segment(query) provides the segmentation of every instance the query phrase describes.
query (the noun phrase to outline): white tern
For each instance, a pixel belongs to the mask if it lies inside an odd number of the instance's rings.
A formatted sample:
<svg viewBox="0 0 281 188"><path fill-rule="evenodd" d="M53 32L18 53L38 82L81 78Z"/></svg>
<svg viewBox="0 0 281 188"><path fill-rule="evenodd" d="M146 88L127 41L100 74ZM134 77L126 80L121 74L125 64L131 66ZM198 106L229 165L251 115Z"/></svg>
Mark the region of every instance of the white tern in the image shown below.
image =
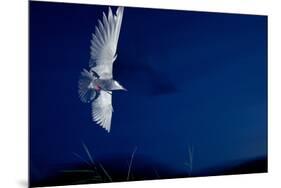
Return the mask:
<svg viewBox="0 0 281 188"><path fill-rule="evenodd" d="M95 28L95 33L92 34L90 59L89 66L89 71L83 68L78 84L78 90L79 96L82 102L89 103L91 102L92 106L92 119L98 124L110 133L113 108L112 105L112 91L117 90L126 90L120 83L113 79L113 64L117 56L116 52L121 26L123 15L124 7L118 7L116 14L113 14L111 9L109 6L108 15L103 12L103 16L102 21L98 19L98 24Z"/></svg>

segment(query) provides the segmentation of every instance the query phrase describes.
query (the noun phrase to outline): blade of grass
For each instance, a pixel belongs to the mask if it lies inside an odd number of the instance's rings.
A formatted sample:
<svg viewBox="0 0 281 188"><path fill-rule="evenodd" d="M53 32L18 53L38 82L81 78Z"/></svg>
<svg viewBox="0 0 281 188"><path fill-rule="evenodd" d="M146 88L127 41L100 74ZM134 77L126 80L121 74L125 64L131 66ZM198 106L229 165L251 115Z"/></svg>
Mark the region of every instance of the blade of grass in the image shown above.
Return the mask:
<svg viewBox="0 0 281 188"><path fill-rule="evenodd" d="M127 182L129 180L131 171L132 164L135 153L137 149L137 148L136 146L131 156L130 164L129 165L127 177Z"/></svg>
<svg viewBox="0 0 281 188"><path fill-rule="evenodd" d="M153 171L154 171L158 179L160 178L160 176L157 170L153 167Z"/></svg>
<svg viewBox="0 0 281 188"><path fill-rule="evenodd" d="M112 179L108 172L107 172L101 163L99 163L99 165L108 179L111 183L112 181Z"/></svg>
<svg viewBox="0 0 281 188"><path fill-rule="evenodd" d="M84 162L89 166L91 166L91 164L86 160L78 154L74 152L73 153L76 157L80 159Z"/></svg>
<svg viewBox="0 0 281 188"><path fill-rule="evenodd" d="M183 164L189 168L189 176L191 176L193 168L193 150L194 152L193 146L189 146L191 147L188 147L188 162L186 162Z"/></svg>
<svg viewBox="0 0 281 188"><path fill-rule="evenodd" d="M85 151L88 156L88 157L90 160L90 161L94 166L95 164L91 154L90 153L88 148L84 143L83 141L82 144Z"/></svg>

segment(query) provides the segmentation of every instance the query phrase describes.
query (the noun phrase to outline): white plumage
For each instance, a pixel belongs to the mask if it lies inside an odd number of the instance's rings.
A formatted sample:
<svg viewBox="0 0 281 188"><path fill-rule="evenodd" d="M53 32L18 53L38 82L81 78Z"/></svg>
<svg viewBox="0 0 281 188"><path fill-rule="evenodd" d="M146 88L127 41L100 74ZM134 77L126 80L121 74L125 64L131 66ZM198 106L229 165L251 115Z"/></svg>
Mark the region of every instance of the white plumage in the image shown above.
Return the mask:
<svg viewBox="0 0 281 188"><path fill-rule="evenodd" d="M79 96L83 102L92 102L92 117L94 121L109 132L110 132L112 115L113 110L112 103L112 90L125 90L117 81L113 80L113 74L112 76L113 67L113 63L117 57L116 52L122 21L124 8L119 6L114 16L110 7L109 7L107 17L104 12L102 20L98 20L98 24L95 28L95 32L92 36L91 45L91 59L89 65L90 71L85 70L81 73L81 77L79 81Z"/></svg>
<svg viewBox="0 0 281 188"><path fill-rule="evenodd" d="M124 8L120 6L117 10L116 15L113 15L110 7L109 9L107 18L104 12L103 15L103 23L98 19L98 26L95 27L95 34L93 34L91 42L91 57L90 66L101 78L106 79L112 79L112 73L113 63L116 57L116 52L118 41L120 31L122 22Z"/></svg>

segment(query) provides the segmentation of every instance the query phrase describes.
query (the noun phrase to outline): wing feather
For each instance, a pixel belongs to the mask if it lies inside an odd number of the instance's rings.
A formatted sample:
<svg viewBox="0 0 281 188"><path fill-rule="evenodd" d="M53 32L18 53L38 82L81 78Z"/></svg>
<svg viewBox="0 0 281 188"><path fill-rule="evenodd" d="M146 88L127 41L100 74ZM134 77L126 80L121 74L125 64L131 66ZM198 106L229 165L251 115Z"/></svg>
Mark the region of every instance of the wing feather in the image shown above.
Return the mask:
<svg viewBox="0 0 281 188"><path fill-rule="evenodd" d="M91 45L90 50L91 48L91 59L89 65L102 79L112 79L112 71L113 63L115 59L117 46L120 32L122 22L124 7L118 7L117 12L116 10L116 15L113 15L111 8L109 7L108 13L107 17L105 13L103 13L102 21L98 19L98 24L95 28L95 32L92 36Z"/></svg>
<svg viewBox="0 0 281 188"><path fill-rule="evenodd" d="M81 73L81 75L78 84L78 90L79 96L82 102L88 103L96 97L97 97L97 93L94 89L89 87L91 83L94 78L88 71L84 69Z"/></svg>
<svg viewBox="0 0 281 188"><path fill-rule="evenodd" d="M111 92L108 93L104 91L101 91L99 97L95 100L92 103L92 117L94 121L109 132L110 132L112 115L113 110L112 103L112 97Z"/></svg>

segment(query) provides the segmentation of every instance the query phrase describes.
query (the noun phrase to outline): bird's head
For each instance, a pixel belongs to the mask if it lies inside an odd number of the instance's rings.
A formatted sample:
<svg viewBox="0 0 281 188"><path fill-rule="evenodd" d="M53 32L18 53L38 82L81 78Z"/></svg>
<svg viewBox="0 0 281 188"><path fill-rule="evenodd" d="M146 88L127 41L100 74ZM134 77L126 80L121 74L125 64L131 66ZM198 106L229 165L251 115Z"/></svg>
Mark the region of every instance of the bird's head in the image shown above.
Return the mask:
<svg viewBox="0 0 281 188"><path fill-rule="evenodd" d="M114 80L113 82L114 88L113 86L113 90L122 90L127 91L127 89L122 86L118 81Z"/></svg>

